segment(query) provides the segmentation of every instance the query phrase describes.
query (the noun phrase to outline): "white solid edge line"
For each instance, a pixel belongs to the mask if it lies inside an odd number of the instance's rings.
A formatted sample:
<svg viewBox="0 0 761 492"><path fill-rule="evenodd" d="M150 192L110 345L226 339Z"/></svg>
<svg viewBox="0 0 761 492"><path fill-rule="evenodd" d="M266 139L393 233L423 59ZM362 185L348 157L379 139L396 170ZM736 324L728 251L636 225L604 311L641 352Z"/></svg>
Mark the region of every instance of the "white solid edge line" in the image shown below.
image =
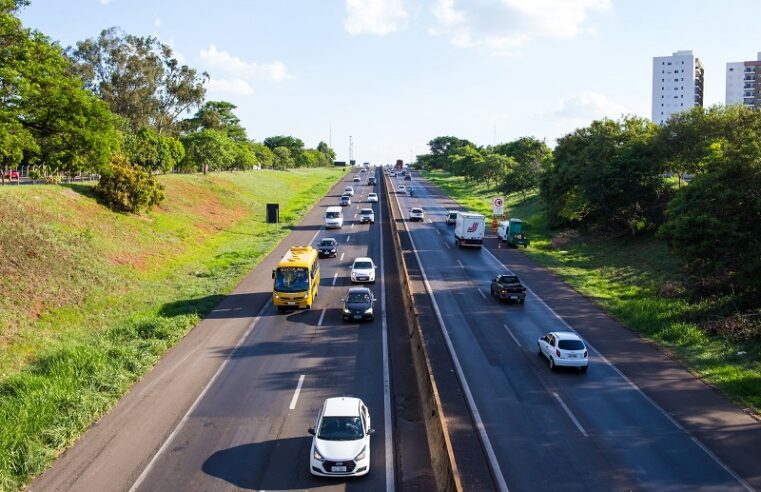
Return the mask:
<svg viewBox="0 0 761 492"><path fill-rule="evenodd" d="M305 377L306 376L302 374L299 378L294 394L290 403L289 408L290 410L294 410L296 406L299 396Z"/></svg>
<svg viewBox="0 0 761 492"><path fill-rule="evenodd" d="M755 492L755 489L734 471L730 468L717 456L699 440L694 436L672 416L624 374L599 351L586 340L587 347L626 382L678 429L683 432L715 462L739 483L743 487L750 492ZM527 292L533 296L557 319L569 330L578 335L578 333L539 296L534 292L531 288L527 287ZM487 248L483 248L489 256L509 273L515 274L503 263Z"/></svg>
<svg viewBox="0 0 761 492"><path fill-rule="evenodd" d="M508 488L489 438L487 434L479 412L465 377L458 357L454 349L452 342L446 329L446 325L443 318L429 282L412 236L406 222L403 223L405 227L423 279L423 283L431 299L433 308L439 324L462 387L475 424L488 458L495 479L499 490L505 492L509 492ZM397 204L400 214L403 212L397 196L396 198Z"/></svg>
<svg viewBox="0 0 761 492"><path fill-rule="evenodd" d="M562 407L566 413L573 422L577 428L584 436L584 437L588 437L588 435L580 423L575 416L567 406L560 396L556 392L552 392L552 394Z"/></svg>
<svg viewBox="0 0 761 492"><path fill-rule="evenodd" d="M522 345L509 328L507 324L503 324L503 325L505 329L509 334L518 346L522 348Z"/></svg>
<svg viewBox="0 0 761 492"><path fill-rule="evenodd" d="M237 342L234 348L228 355L209 381L206 383L201 392L176 426L159 448L133 484L128 491L133 492L139 487L159 458L187 421L192 413L229 362L238 351L242 343L249 335L260 318L271 305L268 301L260 310Z"/></svg>
<svg viewBox="0 0 761 492"><path fill-rule="evenodd" d="M381 306L382 314L381 318L382 330L383 376L384 398L384 427L385 431L384 440L386 472L386 492L393 492L395 489L392 423L390 393L389 351L388 346L388 330L386 310L386 292L384 262L383 229L382 226L382 208L379 203L379 212L380 256L381 284Z"/></svg>
<svg viewBox="0 0 761 492"><path fill-rule="evenodd" d="M326 309L323 309L319 318L318 322L318 326L322 326L323 321L326 313Z"/></svg>

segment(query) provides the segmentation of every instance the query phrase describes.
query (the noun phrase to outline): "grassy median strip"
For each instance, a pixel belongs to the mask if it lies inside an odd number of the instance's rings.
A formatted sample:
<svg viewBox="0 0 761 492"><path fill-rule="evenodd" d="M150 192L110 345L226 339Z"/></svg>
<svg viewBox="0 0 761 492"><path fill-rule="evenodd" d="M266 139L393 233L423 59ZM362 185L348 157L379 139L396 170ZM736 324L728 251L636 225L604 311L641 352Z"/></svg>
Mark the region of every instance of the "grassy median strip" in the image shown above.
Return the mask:
<svg viewBox="0 0 761 492"><path fill-rule="evenodd" d="M668 295L668 290L664 288L678 279L681 273L680 261L663 242L652 237L604 239L577 231L553 231L547 226L540 199L533 192L524 203L518 195L507 197L506 209L511 217L516 217L528 222L531 245L525 252L537 263L550 269L579 292L590 298L607 312L629 328L660 345L680 360L694 373L715 387L740 406L757 412L761 411L761 343L734 340L721 336L712 336L700 327L702 322L733 312L733 299L727 296L693 303L678 295ZM491 216L491 198L501 193L481 185L471 183L442 171L431 171L423 174L434 184L466 208Z"/></svg>
<svg viewBox="0 0 761 492"><path fill-rule="evenodd" d="M93 422L109 410L117 400L242 279L337 180L343 172L328 168L284 172L266 171L244 173L162 177L169 197L160 208L144 216L115 214L96 204L91 186L29 186L0 188L0 257L11 259L0 268L0 372L0 490L18 490L41 472ZM264 203L280 203L282 227L264 224Z"/></svg>

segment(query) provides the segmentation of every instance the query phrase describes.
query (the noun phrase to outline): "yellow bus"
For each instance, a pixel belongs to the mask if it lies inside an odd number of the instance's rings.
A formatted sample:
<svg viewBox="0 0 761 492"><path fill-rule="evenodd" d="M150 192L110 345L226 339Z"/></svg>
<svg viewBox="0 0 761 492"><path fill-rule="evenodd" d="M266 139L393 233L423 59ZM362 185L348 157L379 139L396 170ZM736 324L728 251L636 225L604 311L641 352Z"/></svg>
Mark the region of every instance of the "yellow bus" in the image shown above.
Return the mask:
<svg viewBox="0 0 761 492"><path fill-rule="evenodd" d="M311 308L317 295L320 281L320 268L317 250L309 246L297 246L289 249L272 273L273 283L273 303L279 310L291 308Z"/></svg>

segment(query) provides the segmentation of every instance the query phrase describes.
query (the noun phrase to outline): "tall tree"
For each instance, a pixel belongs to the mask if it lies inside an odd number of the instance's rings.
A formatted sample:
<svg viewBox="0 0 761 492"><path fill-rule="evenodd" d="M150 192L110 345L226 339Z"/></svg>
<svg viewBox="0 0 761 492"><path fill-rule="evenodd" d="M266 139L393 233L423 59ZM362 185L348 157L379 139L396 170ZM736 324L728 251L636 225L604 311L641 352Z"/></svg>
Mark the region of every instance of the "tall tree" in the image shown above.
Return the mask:
<svg viewBox="0 0 761 492"><path fill-rule="evenodd" d="M229 169L235 161L237 156L235 143L230 140L225 133L219 130L203 130L180 137L185 150L185 156L180 165L181 168L187 171L205 170L218 170Z"/></svg>
<svg viewBox="0 0 761 492"><path fill-rule="evenodd" d="M199 109L193 117L183 121L183 129L187 131L197 131L205 129L218 130L224 131L232 141L241 142L247 140L246 130L240 125L240 121L233 111L238 107L231 103L226 101L207 101Z"/></svg>
<svg viewBox="0 0 761 492"><path fill-rule="evenodd" d="M273 149L272 151L274 155L273 166L274 169L285 170L295 166L296 163L288 147L280 146Z"/></svg>
<svg viewBox="0 0 761 492"><path fill-rule="evenodd" d="M332 164L336 157L336 153L328 144L323 141L320 141L316 149L318 151L325 155L326 157Z"/></svg>
<svg viewBox="0 0 761 492"><path fill-rule="evenodd" d="M293 163L287 167L302 166L305 164L303 154L305 148L304 143L301 139L295 137L279 135L265 138L263 143L273 151L277 148L280 147L288 149L289 153L289 157L293 159Z"/></svg>
<svg viewBox="0 0 761 492"><path fill-rule="evenodd" d="M209 78L206 73L199 74L196 70L181 64L173 56L171 48L153 36L141 37L127 34L117 28L113 27L101 32L98 38L77 42L76 48L68 47L67 53L76 64L77 70L89 88L109 104L113 112L127 119L134 131L151 125L161 134L176 133L178 116L202 103L205 95L204 82Z"/></svg>

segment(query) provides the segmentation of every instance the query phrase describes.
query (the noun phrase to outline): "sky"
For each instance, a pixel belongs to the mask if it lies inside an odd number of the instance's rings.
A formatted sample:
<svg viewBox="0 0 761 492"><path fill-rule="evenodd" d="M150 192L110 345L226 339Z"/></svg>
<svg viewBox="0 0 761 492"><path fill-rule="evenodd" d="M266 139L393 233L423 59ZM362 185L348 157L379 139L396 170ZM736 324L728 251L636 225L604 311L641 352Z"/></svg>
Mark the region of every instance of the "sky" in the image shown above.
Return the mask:
<svg viewBox="0 0 761 492"><path fill-rule="evenodd" d="M650 118L652 57L668 55L679 50L691 50L705 65L705 105L725 103L725 63L755 59L761 48L761 36L756 19L758 0L438 0L34 0L20 15L25 25L41 31L65 47L96 36L104 29L116 25L132 35L152 35L171 46L180 61L209 74L207 99L232 101L249 137L260 141L270 135L294 135L313 148L322 140L330 143L342 161L349 159L349 141L353 141L353 156L358 162L389 163L429 151L426 143L437 136L452 135L483 145L510 141L523 136L535 136L552 145L557 138L598 118L634 114Z"/></svg>

